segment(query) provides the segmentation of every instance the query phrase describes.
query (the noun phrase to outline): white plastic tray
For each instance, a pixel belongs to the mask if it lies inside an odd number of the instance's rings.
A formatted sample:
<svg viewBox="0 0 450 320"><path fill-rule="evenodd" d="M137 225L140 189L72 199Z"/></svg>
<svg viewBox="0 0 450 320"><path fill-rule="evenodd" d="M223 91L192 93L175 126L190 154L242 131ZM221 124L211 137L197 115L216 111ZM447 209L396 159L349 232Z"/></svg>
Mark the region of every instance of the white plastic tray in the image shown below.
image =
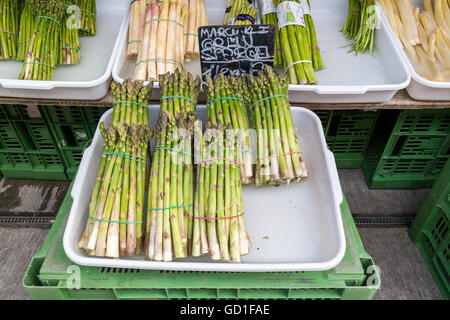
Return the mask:
<svg viewBox="0 0 450 320"><path fill-rule="evenodd" d="M103 140L98 129L91 145L85 152L72 191L73 203L64 236L63 245L68 258L80 265L104 267L170 270L206 271L253 272L313 271L329 270L339 264L343 257L346 247L340 208L343 198L333 154L327 148L320 119L312 112L303 108L293 108L292 113L310 176L307 181L278 187L271 186L258 188L246 185L243 192L246 223L251 241L253 245L248 256L242 257L242 263L216 262L207 257L179 259L173 262L157 262L146 260L144 254L133 259L127 258L114 259L90 257L83 250L77 248L77 243L84 229L88 213L88 207L103 149ZM149 116L151 127L155 125L158 116L159 106L150 106ZM206 120L206 106L198 106L199 119ZM101 119L108 126L112 116L112 110L108 110Z"/></svg>
<svg viewBox="0 0 450 320"><path fill-rule="evenodd" d="M0 96L6 97L25 98L60 99L95 100L103 98L108 92L113 63L118 51L120 34L125 28L125 21L128 14L129 2L122 0L97 0L97 34L93 37L80 37L81 55L81 63L73 66L57 66L53 80L47 81L17 80L24 63L16 61L0 61Z"/></svg>
<svg viewBox="0 0 450 320"><path fill-rule="evenodd" d="M401 51L394 44L394 40L388 36L386 29L387 24L383 21L376 31L375 44L375 58L368 53L356 56L349 51L348 43L340 32L345 21L347 14L347 0L315 0L311 2L314 21L323 58L327 68L317 72L319 86L309 86L290 85L289 95L291 103L373 103L389 101L397 91L408 86L410 77L401 55ZM128 78L133 78L136 60L125 57L127 34L120 39L120 48L113 69L113 80L120 82ZM207 0L207 11L209 24L222 24L226 1L222 0ZM200 61L197 59L185 64L185 68L195 75L200 74ZM154 90L152 99L159 99L159 90ZM159 88L156 82L153 87Z"/></svg>
<svg viewBox="0 0 450 320"><path fill-rule="evenodd" d="M381 18L387 27L389 36L393 41L397 49L401 52L401 56L411 76L411 81L409 85L406 89L408 93L413 99L418 100L449 101L450 101L450 82L440 82L428 80L418 74L415 70L408 57L402 48L400 43L389 24L387 19L382 10L379 9ZM411 0L414 5L423 9L423 1L417 0Z"/></svg>

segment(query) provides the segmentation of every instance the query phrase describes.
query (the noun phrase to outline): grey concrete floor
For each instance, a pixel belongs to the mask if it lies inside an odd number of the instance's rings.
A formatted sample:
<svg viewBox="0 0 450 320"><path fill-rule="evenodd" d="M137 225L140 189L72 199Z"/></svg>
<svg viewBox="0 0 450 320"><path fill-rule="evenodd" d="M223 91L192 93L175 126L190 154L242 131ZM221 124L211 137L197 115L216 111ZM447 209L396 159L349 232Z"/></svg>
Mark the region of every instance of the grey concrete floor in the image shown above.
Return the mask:
<svg viewBox="0 0 450 320"><path fill-rule="evenodd" d="M378 300L394 300L417 299L431 300L443 298L420 252L407 235L407 228L358 228L359 232L366 249L380 269L381 275L381 287L374 298ZM361 170L339 170L342 188L353 214L362 215L415 215L430 190L395 191L391 190L369 190L366 185ZM32 257L40 248L50 229L38 229L30 228L12 229L0 227L0 299L31 299L22 285L22 279ZM20 210L30 207L29 212L36 212L36 208L45 208L45 214L56 213L62 200L63 190L69 185L59 184L55 190L49 183L47 189L33 187L24 189ZM0 179L0 198L11 198L10 193L5 196L5 181Z"/></svg>

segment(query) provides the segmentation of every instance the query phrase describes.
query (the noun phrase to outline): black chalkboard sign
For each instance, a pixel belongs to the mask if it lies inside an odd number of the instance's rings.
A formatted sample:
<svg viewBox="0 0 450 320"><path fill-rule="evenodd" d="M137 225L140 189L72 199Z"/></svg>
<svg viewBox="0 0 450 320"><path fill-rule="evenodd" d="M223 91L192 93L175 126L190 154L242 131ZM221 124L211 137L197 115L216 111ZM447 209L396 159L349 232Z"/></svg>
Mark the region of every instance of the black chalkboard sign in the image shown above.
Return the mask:
<svg viewBox="0 0 450 320"><path fill-rule="evenodd" d="M222 73L226 76L247 73L252 75L259 70L263 70L265 64L273 66L274 52L274 42L275 32L274 25L255 25L235 26L214 25L216 26L207 26L199 28L199 42L202 76L203 79L207 75L214 79L218 74Z"/></svg>

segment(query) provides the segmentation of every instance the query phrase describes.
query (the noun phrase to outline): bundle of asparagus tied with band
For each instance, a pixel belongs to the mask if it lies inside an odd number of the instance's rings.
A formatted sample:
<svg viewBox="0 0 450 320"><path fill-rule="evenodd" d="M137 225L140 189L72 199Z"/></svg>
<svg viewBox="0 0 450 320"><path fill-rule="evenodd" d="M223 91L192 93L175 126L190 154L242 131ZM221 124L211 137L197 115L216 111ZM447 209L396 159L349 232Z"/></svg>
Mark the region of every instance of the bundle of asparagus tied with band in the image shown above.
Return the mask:
<svg viewBox="0 0 450 320"><path fill-rule="evenodd" d="M185 31L184 35L185 39L185 48L184 50L186 59L190 59L197 58L200 56L198 36L198 28L202 26L208 26L208 20L204 0L184 0L187 5L189 9L184 21Z"/></svg>
<svg viewBox="0 0 450 320"><path fill-rule="evenodd" d="M87 35L96 35L96 0L79 0L80 14L80 33Z"/></svg>
<svg viewBox="0 0 450 320"><path fill-rule="evenodd" d="M59 58L58 62L63 65L67 65L78 64L81 59L80 45L79 38L79 30L81 27L81 23L76 17L76 11L80 7L82 0L66 0L66 4L67 8L63 21L61 28L60 35Z"/></svg>
<svg viewBox="0 0 450 320"><path fill-rule="evenodd" d="M312 43L310 38L311 32L306 25L304 15L304 11L308 4L301 0L290 1L282 0L277 7L278 27L280 31L283 56L284 56L285 72L288 75L289 83L294 84L317 84L317 79L314 69L312 53ZM309 27L314 27L310 23Z"/></svg>
<svg viewBox="0 0 450 320"><path fill-rule="evenodd" d="M185 27L183 23L188 12L188 7L179 0L164 0L160 5L157 0L152 0L152 3L147 6L146 10L143 34L143 39L138 54L134 79L142 81L153 81L157 80L158 76L168 72L173 73L177 69L182 69L185 55ZM130 30L133 28L130 23Z"/></svg>
<svg viewBox="0 0 450 320"><path fill-rule="evenodd" d="M266 66L265 71L261 71L256 77L246 75L246 96L251 109L251 119L253 128L256 130L257 138L257 162L254 181L256 186L271 184L297 182L306 179L308 175L305 163L303 157L290 111L290 105L288 99L288 83L286 77L277 75L270 67Z"/></svg>
<svg viewBox="0 0 450 320"><path fill-rule="evenodd" d="M23 61L26 59L27 51L28 47L32 34L35 21L35 13L33 9L33 4L34 0L25 0L21 14L20 19L18 44L18 49L17 53L16 60Z"/></svg>
<svg viewBox="0 0 450 320"><path fill-rule="evenodd" d="M144 27L146 16L146 12L147 0L132 0L130 3L130 18L128 34L128 43L126 56L129 58L137 57L143 38Z"/></svg>
<svg viewBox="0 0 450 320"><path fill-rule="evenodd" d="M54 70L58 62L59 52L59 37L64 14L65 10L65 6L63 0L52 0L44 1L34 0L31 7L36 14L36 20L33 27L33 32L27 47L26 57L19 79L24 80L50 80L53 78Z"/></svg>
<svg viewBox="0 0 450 320"><path fill-rule="evenodd" d="M257 11L255 7L247 0L234 0L234 2L232 3L230 11L225 14L228 19L223 23L229 25L250 25L256 23L257 15Z"/></svg>
<svg viewBox="0 0 450 320"><path fill-rule="evenodd" d="M240 263L241 256L249 254L250 243L245 224L242 193L241 170L238 162L239 146L233 127L228 119L230 115L228 110L224 110L220 104L209 103L207 109L208 119L206 129L203 137L200 126L196 126L196 141L195 145L196 151L197 177L196 193L195 198L192 255L197 257L208 253L213 260L229 260ZM228 122L228 127L223 126Z"/></svg>
<svg viewBox="0 0 450 320"><path fill-rule="evenodd" d="M150 173L147 222L145 232L146 253L150 260L161 261L171 261L175 258L182 258L188 256L191 250L190 245L192 237L193 223L194 183L193 150L193 129L195 117L196 103L200 88L200 78L195 79L184 71L161 75L159 79L162 93L160 113L156 130L156 146Z"/></svg>
<svg viewBox="0 0 450 320"><path fill-rule="evenodd" d="M260 0L260 10L262 18L262 23L267 24L274 25L275 29L274 50L274 67L283 66L283 57L281 49L281 41L279 32L278 27L277 10L273 0Z"/></svg>
<svg viewBox="0 0 450 320"><path fill-rule="evenodd" d="M208 110L220 110L224 113L216 120L219 126L226 128L231 127L237 135L238 152L237 155L243 184L248 184L252 182L253 174L253 169L251 139L249 133L249 121L246 104L243 96L242 87L242 78L233 76L226 78L222 73L213 81L208 75L205 80L208 86L207 95L208 102L207 104Z"/></svg>
<svg viewBox="0 0 450 320"><path fill-rule="evenodd" d="M374 48L374 36L376 20L376 13L375 8L376 4L376 0L348 0L348 15L342 31L347 40L353 39L352 49L356 54L360 53L364 53L368 50L373 54Z"/></svg>
<svg viewBox="0 0 450 320"><path fill-rule="evenodd" d="M325 68L325 65L322 59L320 49L318 45L317 35L316 32L314 22L311 15L311 11L310 4L309 0L299 0L302 7L304 15L304 19L308 38L308 47L311 54L314 70L320 70Z"/></svg>
<svg viewBox="0 0 450 320"><path fill-rule="evenodd" d="M101 157L101 161L89 206L89 215L85 230L78 244L78 248L83 248L91 255L116 258L124 255L131 256L143 252L143 218L146 178L147 156L148 145L151 137L151 132L149 128L147 107L150 94L150 87L143 87L142 83L128 80L121 85L113 81L111 88L114 98L114 106L111 124L106 130L104 123L100 123L99 127L104 140L104 152Z"/></svg>
<svg viewBox="0 0 450 320"><path fill-rule="evenodd" d="M19 34L19 9L17 0L0 0L0 60L15 59L17 54L17 41Z"/></svg>

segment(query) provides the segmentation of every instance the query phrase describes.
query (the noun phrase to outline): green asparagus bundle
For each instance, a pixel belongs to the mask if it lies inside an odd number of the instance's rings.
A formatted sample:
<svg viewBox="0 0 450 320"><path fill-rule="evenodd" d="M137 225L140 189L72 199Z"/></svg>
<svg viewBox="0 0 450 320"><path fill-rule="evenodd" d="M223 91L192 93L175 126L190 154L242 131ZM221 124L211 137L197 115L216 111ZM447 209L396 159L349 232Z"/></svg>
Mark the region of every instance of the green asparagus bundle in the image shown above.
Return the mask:
<svg viewBox="0 0 450 320"><path fill-rule="evenodd" d="M300 0L303 9L304 15L304 19L309 40L308 45L309 43L309 49L311 53L314 70L324 69L325 65L322 59L320 51L318 44L317 36L314 23L311 15L311 11L310 7L309 0Z"/></svg>
<svg viewBox="0 0 450 320"><path fill-rule="evenodd" d="M342 31L347 40L353 39L352 49L356 54L361 53L365 53L368 49L373 55L374 47L374 36L376 20L376 13L375 8L376 4L376 0L349 0L348 5L348 15Z"/></svg>
<svg viewBox="0 0 450 320"><path fill-rule="evenodd" d="M226 128L231 127L238 136L238 160L243 184L250 184L253 178L251 141L249 133L249 121L246 104L242 92L242 78L232 76L226 79L222 72L214 81L207 75L206 80L208 85L207 96L208 101L207 108L209 110L221 110L221 114L214 118L213 122L210 118L209 122L214 126ZM207 114L212 114L212 111Z"/></svg>
<svg viewBox="0 0 450 320"><path fill-rule="evenodd" d="M250 3L246 0L234 0L230 10L226 24L231 25L248 25L255 24L257 16L257 11L255 7Z"/></svg>
<svg viewBox="0 0 450 320"><path fill-rule="evenodd" d="M59 45L59 36L65 8L63 0L51 0L45 1L33 0L32 9L36 12L36 20L33 29L32 36L28 45L26 56L21 74L18 79L25 80L52 80L54 71L58 61Z"/></svg>
<svg viewBox="0 0 450 320"><path fill-rule="evenodd" d="M88 35L95 35L96 33L96 0L80 0L79 2L81 13L80 20L81 18L80 25L80 30L83 34Z"/></svg>
<svg viewBox="0 0 450 320"><path fill-rule="evenodd" d="M303 157L290 111L290 105L288 99L288 83L286 77L277 75L270 67L266 67L266 71L262 71L255 77L246 75L246 96L251 109L251 120L253 128L256 130L257 139L257 154L255 176L255 185L258 186L269 184L296 182L306 179L308 175L305 163Z"/></svg>
<svg viewBox="0 0 450 320"><path fill-rule="evenodd" d="M317 84L317 79L315 74L311 49L313 49L310 37L310 31L307 27L312 27L312 24L307 26L305 22L303 5L301 0L290 1L282 0L277 7L278 26L281 36L281 43L285 66L285 72L288 76L289 84Z"/></svg>
<svg viewBox="0 0 450 320"><path fill-rule="evenodd" d="M61 28L60 32L59 60L58 59L59 64L66 65L79 64L81 57L79 37L80 21L76 17L76 12L81 4L81 0L66 0L66 4L67 8Z"/></svg>
<svg viewBox="0 0 450 320"><path fill-rule="evenodd" d="M124 255L131 256L143 252L143 220L148 146L151 136L149 126L147 109L150 92L149 87L143 87L142 83L128 80L121 85L113 82L111 88L114 98L114 106L111 124L106 130L104 123L100 123L99 127L104 140L104 148L89 206L89 215L85 230L78 244L78 248L84 248L91 255L116 258Z"/></svg>
<svg viewBox="0 0 450 320"><path fill-rule="evenodd" d="M25 0L24 6L21 14L19 31L18 48L16 59L20 61L25 61L26 59L28 46L31 38L35 21L35 16L34 12L32 8L32 4L34 0Z"/></svg>
<svg viewBox="0 0 450 320"><path fill-rule="evenodd" d="M162 94L159 117L156 132L156 146L150 173L147 222L145 232L145 245L146 253L150 260L159 261L171 261L175 258L182 258L190 255L191 249L193 225L194 186L193 145L193 132L195 117L196 103L200 88L200 78L195 79L184 71L175 70L175 73L167 73L159 77Z"/></svg>
<svg viewBox="0 0 450 320"><path fill-rule="evenodd" d="M19 9L17 0L0 0L0 60L15 59L17 54L17 41L19 33Z"/></svg>
<svg viewBox="0 0 450 320"><path fill-rule="evenodd" d="M248 233L245 226L240 167L238 163L238 152L240 148L235 135L229 133L233 128L231 123L227 128L222 125L226 123L227 113L221 105L209 104L207 110L208 120L204 137L199 126L195 127L196 135L201 141L195 143L196 151L197 179L194 213L193 239L192 246L192 255L197 257L208 253L213 260L229 260L240 263L240 257L249 253L250 243Z"/></svg>
<svg viewBox="0 0 450 320"><path fill-rule="evenodd" d="M278 23L276 7L273 0L260 0L260 10L262 18L262 23L267 24L274 25L275 29L274 50L274 67L283 66L283 57L281 49L281 41L279 32L278 27Z"/></svg>

